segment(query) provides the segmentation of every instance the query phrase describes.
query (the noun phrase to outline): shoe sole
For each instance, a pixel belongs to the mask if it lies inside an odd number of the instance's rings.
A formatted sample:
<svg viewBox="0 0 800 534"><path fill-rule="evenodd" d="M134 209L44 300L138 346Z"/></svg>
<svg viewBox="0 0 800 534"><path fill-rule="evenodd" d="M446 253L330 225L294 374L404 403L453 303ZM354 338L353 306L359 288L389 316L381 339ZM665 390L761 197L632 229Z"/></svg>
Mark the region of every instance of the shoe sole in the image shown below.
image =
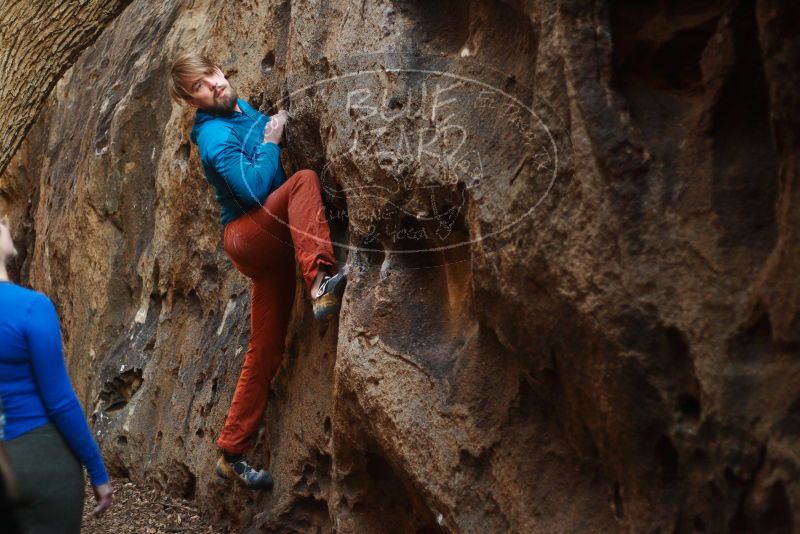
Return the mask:
<svg viewBox="0 0 800 534"><path fill-rule="evenodd" d="M318 298L314 304L314 315L316 320L321 323L324 323L339 310L340 306L339 297L332 293L330 293Z"/></svg>

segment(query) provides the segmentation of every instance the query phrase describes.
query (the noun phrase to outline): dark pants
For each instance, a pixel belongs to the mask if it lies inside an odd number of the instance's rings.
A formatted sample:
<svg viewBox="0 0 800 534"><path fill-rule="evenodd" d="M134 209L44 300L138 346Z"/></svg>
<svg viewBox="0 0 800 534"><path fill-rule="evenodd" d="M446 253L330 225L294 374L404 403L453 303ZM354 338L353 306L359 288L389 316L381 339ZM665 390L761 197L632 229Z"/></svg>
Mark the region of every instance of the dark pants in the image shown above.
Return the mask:
<svg viewBox="0 0 800 534"><path fill-rule="evenodd" d="M258 428L267 404L269 386L281 363L295 289L295 257L299 265L306 288L310 289L321 265L325 266L331 274L338 272L321 196L321 189L317 173L307 169L297 172L269 196L263 205L228 223L224 231L224 248L238 270L251 279L251 334L243 366L222 431L217 441L219 447L229 453L244 453Z"/></svg>
<svg viewBox="0 0 800 534"><path fill-rule="evenodd" d="M84 481L82 467L56 428L50 423L4 443L17 484L16 517L24 532L32 534L66 534L79 533L80 529L84 499Z"/></svg>
<svg viewBox="0 0 800 534"><path fill-rule="evenodd" d="M20 534L21 530L14 515L15 484L13 480L13 477L5 450L4 444L0 441L0 522L3 534Z"/></svg>

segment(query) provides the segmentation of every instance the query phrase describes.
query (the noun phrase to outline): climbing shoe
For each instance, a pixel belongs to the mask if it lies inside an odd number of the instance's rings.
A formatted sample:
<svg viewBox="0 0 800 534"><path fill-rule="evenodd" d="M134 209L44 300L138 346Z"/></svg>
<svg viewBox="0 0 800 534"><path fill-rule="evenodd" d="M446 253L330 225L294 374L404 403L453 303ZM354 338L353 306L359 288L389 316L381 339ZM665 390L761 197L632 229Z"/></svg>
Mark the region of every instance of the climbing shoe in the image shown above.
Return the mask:
<svg viewBox="0 0 800 534"><path fill-rule="evenodd" d="M340 305L342 295L347 281L345 269L341 269L333 276L327 274L323 277L316 295L312 295L312 306L315 319L321 323L325 323L338 312Z"/></svg>
<svg viewBox="0 0 800 534"><path fill-rule="evenodd" d="M218 476L226 480L232 480L246 488L252 490L267 490L273 487L273 483L272 477L267 470L255 470L243 456L234 461L229 461L221 454L216 464L215 472Z"/></svg>

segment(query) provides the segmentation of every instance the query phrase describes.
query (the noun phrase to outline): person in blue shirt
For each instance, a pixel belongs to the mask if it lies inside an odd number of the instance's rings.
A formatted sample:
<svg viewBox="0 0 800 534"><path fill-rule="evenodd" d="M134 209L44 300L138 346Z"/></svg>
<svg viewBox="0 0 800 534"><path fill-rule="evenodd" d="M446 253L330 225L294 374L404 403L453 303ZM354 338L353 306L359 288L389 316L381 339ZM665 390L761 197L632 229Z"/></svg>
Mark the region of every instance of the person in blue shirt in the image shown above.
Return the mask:
<svg viewBox="0 0 800 534"><path fill-rule="evenodd" d="M63 354L59 321L54 305L47 296L12 283L8 278L7 261L17 253L12 240L7 219L0 221L0 392L5 422L2 439L16 483L15 515L24 532L79 532L84 499L84 482L81 464L87 467L97 503L93 513L100 514L110 506L113 492L100 452L92 436L66 370Z"/></svg>
<svg viewBox="0 0 800 534"><path fill-rule="evenodd" d="M250 279L251 333L242 369L223 428L216 442L220 450L215 470L220 477L236 481L248 489L269 489L272 485L271 475L265 469L255 469L245 455L259 429L267 403L270 383L280 365L295 291L295 257L310 295L315 318L324 326L338 310L346 279L345 269L339 270L334 256L317 173L309 169L300 170L287 179L281 164L279 146L288 117L286 110L267 117L240 98L218 65L202 55L189 53L174 60L168 82L169 95L177 102L197 109L190 138L197 146L203 170L220 206L220 221L223 226L223 246L237 270Z"/></svg>

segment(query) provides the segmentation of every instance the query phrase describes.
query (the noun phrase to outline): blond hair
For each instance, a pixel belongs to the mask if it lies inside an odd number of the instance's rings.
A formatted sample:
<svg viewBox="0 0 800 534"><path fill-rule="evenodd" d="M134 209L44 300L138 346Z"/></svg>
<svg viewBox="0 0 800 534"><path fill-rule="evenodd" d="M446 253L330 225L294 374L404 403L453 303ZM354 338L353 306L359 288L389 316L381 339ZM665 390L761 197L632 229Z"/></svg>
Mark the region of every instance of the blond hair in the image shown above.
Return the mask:
<svg viewBox="0 0 800 534"><path fill-rule="evenodd" d="M194 52L182 54L174 61L171 68L170 76L168 80L168 89L170 97L177 103L182 105L188 100L192 99L192 94L185 88L185 83L206 75L212 75L217 69L221 70L219 66L206 56Z"/></svg>

